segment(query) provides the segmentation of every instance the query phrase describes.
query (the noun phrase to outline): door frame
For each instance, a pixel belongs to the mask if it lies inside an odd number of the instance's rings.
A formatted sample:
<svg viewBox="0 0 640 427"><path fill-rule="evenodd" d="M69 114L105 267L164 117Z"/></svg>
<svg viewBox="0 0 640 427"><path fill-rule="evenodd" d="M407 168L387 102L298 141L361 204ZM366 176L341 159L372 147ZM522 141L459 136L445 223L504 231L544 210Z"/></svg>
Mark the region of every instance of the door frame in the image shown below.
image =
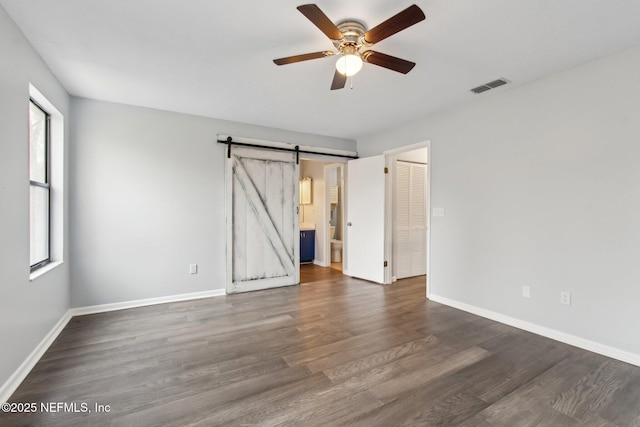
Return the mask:
<svg viewBox="0 0 640 427"><path fill-rule="evenodd" d="M385 166L391 171L396 157L398 154L422 148L427 148L428 152L428 161L426 175L426 202L428 210L426 220L426 283L425 294L428 299L430 296L430 287L431 243L431 175L432 163L431 140L421 142L388 150L383 152L385 160ZM385 271L385 284L392 284L393 258L392 246L393 240L393 188L395 183L390 173L390 177L386 180L385 199L385 236L384 240L385 250L385 257L388 261L389 266Z"/></svg>

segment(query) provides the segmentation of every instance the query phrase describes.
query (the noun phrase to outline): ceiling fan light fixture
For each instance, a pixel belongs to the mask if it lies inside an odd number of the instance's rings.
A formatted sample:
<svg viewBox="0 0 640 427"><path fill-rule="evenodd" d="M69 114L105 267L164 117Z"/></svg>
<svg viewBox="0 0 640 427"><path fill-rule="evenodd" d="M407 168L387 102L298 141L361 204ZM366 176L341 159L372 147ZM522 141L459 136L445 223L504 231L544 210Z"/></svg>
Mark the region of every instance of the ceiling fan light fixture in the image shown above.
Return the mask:
<svg viewBox="0 0 640 427"><path fill-rule="evenodd" d="M348 77L354 75L360 71L363 65L362 59L356 54L347 54L340 57L336 63L336 68L338 72Z"/></svg>

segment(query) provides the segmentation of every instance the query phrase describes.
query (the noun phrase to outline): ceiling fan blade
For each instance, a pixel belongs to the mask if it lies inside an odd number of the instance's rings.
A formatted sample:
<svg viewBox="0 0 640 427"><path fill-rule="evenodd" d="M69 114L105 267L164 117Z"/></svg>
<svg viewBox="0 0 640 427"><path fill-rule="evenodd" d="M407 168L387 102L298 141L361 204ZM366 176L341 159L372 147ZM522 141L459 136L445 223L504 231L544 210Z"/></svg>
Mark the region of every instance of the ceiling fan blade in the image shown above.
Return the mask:
<svg viewBox="0 0 640 427"><path fill-rule="evenodd" d="M315 25L328 37L333 40L341 40L343 36L339 29L336 26L321 10L316 4L307 4L296 7L297 9Z"/></svg>
<svg viewBox="0 0 640 427"><path fill-rule="evenodd" d="M363 61L369 63L383 67L401 73L406 74L413 69L416 64L412 62L399 58L378 52L370 50L363 52L362 57Z"/></svg>
<svg viewBox="0 0 640 427"><path fill-rule="evenodd" d="M414 4L373 28L364 34L364 40L370 44L374 44L411 26L425 19L425 16L423 12L418 6Z"/></svg>
<svg viewBox="0 0 640 427"><path fill-rule="evenodd" d="M347 77L336 70L332 83L331 88L331 90L343 89L345 86L347 79Z"/></svg>
<svg viewBox="0 0 640 427"><path fill-rule="evenodd" d="M334 55L334 52L330 51L323 51L311 53L292 56L283 58L275 59L272 61L277 65L284 65L304 61L314 59L322 58Z"/></svg>

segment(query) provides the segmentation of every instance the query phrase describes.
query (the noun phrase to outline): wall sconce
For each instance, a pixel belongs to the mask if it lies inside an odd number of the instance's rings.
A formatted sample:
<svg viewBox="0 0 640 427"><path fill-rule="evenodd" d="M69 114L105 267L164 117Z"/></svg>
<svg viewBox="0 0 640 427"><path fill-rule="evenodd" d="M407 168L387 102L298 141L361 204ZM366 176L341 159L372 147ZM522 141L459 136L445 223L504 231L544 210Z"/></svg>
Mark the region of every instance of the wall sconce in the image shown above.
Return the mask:
<svg viewBox="0 0 640 427"><path fill-rule="evenodd" d="M300 180L300 188L299 193L300 201L300 205L308 205L312 203L312 193L311 186L312 180L309 176L305 178Z"/></svg>

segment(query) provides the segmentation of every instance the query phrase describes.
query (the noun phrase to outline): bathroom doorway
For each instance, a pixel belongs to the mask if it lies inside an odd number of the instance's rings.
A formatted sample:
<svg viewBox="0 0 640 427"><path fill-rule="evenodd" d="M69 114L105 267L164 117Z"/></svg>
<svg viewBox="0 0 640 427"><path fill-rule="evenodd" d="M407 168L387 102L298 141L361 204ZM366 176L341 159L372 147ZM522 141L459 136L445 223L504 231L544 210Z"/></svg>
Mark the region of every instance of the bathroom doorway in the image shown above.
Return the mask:
<svg viewBox="0 0 640 427"><path fill-rule="evenodd" d="M324 259L328 260L328 265L332 268L340 271L344 271L344 256L343 252L345 216L344 169L344 164L340 163L334 163L324 166L325 188L325 217L328 223L325 239L325 255Z"/></svg>
<svg viewBox="0 0 640 427"><path fill-rule="evenodd" d="M341 277L347 261L343 255L345 242L343 238L344 232L346 164L332 159L327 160L315 158L300 158L300 182L301 194L307 191L302 191L303 187L308 189L308 196L301 200L300 207L301 254L300 273L300 283L304 284ZM309 246L314 247L309 256Z"/></svg>

